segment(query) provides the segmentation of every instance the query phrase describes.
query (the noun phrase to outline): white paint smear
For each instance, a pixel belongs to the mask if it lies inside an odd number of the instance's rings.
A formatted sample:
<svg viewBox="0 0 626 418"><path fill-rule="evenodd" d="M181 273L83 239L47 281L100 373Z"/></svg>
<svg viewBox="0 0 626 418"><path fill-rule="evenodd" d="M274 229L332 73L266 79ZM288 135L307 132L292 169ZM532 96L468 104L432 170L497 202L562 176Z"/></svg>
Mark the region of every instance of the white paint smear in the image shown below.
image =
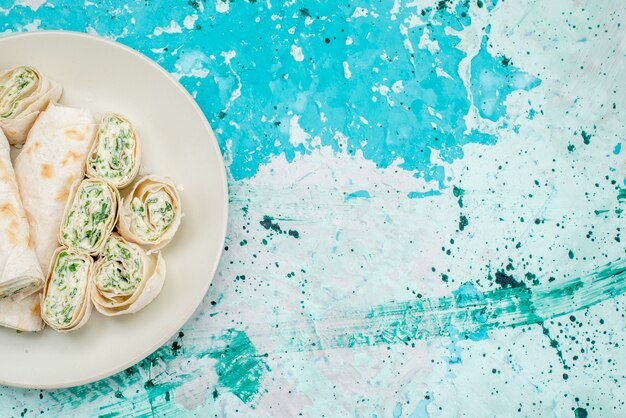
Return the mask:
<svg viewBox="0 0 626 418"><path fill-rule="evenodd" d="M298 62L302 62L304 60L304 56L302 50L299 46L295 45L292 45L291 50L291 55L293 56L294 60Z"/></svg>
<svg viewBox="0 0 626 418"><path fill-rule="evenodd" d="M170 34L175 33L182 33L182 29L178 23L173 20L172 20L168 26L164 27L155 27L153 34L156 36L160 36L164 33Z"/></svg>

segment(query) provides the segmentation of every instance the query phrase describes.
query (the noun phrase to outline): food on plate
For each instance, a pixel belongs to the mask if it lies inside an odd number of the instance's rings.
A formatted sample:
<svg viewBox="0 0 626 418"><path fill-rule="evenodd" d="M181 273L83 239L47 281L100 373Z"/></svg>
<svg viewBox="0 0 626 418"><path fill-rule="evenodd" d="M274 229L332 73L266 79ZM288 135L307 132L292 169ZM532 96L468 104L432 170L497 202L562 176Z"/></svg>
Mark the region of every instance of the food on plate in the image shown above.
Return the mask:
<svg viewBox="0 0 626 418"><path fill-rule="evenodd" d="M175 234L180 224L182 215L179 195L173 182L167 178L154 175L150 175L141 179L134 185L129 194L122 199L118 223L118 230L125 239L143 245L151 251L155 251L165 246Z"/></svg>
<svg viewBox="0 0 626 418"><path fill-rule="evenodd" d="M93 271L93 260L89 255L77 252L71 249L60 247L54 252L46 283L44 287L41 304L41 314L43 319L51 328L61 332L68 332L79 328L87 322L91 313L91 278Z"/></svg>
<svg viewBox="0 0 626 418"><path fill-rule="evenodd" d="M58 101L62 93L61 86L47 78L36 69L29 66L18 66L0 73L0 127L4 132L12 145L20 146L25 142L28 132L39 115L49 103Z"/></svg>
<svg viewBox="0 0 626 418"><path fill-rule="evenodd" d="M73 189L62 219L62 223L59 234L59 242L69 248L92 255L96 255L100 251L113 228L117 219L117 208L120 200L118 190L102 180L96 179L85 179Z"/></svg>
<svg viewBox="0 0 626 418"><path fill-rule="evenodd" d="M31 244L28 221L22 203L10 157L10 147L4 134L0 131L0 299L11 297L18 300L38 291L43 285L44 277L39 265L35 252ZM0 309L0 317L3 313Z"/></svg>
<svg viewBox="0 0 626 418"><path fill-rule="evenodd" d="M42 330L44 326L40 312L40 293L34 293L19 301L14 300L13 298L7 298L0 300L0 326L11 328L21 331L34 332Z"/></svg>
<svg viewBox="0 0 626 418"><path fill-rule="evenodd" d="M94 305L99 312L107 316L134 313L143 308L155 298L161 290L163 285L166 271L165 263L160 253L154 254L147 254L145 250L138 245L127 241L122 237L114 233L108 239L94 267L92 298Z"/></svg>
<svg viewBox="0 0 626 418"><path fill-rule="evenodd" d="M140 164L140 144L134 128L128 120L116 114L108 113L102 118L97 130L96 137L87 162L86 172L87 176L104 180L118 188L122 188L131 183L137 175Z"/></svg>
<svg viewBox="0 0 626 418"><path fill-rule="evenodd" d="M116 113L105 113L98 124L90 110L57 105L62 93L61 87L30 66L19 66L0 73L0 325L22 331L40 331L46 324L60 333L76 330L88 322L93 306L106 317L136 313L156 298L163 288L166 270L165 261L159 250L168 244L178 230L182 216L180 198L173 180L152 174L136 180L141 163L141 144L132 122ZM23 148L12 165L10 152L11 145ZM122 200L119 188L127 192Z"/></svg>
<svg viewBox="0 0 626 418"><path fill-rule="evenodd" d="M16 159L14 166L24 208L29 218L31 238L42 270L47 272L51 256L58 245L57 239L64 211L70 196L72 185L83 178L86 158L92 143L96 126L93 116L89 110L72 108L50 104L37 120L28 134L27 140L20 154Z"/></svg>

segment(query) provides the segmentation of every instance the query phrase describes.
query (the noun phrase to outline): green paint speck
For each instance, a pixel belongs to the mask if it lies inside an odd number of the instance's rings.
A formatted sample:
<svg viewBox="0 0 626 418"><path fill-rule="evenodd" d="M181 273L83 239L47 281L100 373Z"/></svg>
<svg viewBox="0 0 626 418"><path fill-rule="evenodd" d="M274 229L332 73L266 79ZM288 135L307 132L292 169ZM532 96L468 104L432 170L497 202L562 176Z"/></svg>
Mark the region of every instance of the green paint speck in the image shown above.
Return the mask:
<svg viewBox="0 0 626 418"><path fill-rule="evenodd" d="M469 222L466 216L465 215L461 215L460 217L459 224L459 230L462 231L464 230L467 225L468 227Z"/></svg>
<svg viewBox="0 0 626 418"><path fill-rule="evenodd" d="M591 140L592 135L583 130L581 133L581 135L583 139L584 144L588 145L590 142L590 138Z"/></svg>
<svg viewBox="0 0 626 418"><path fill-rule="evenodd" d="M453 195L458 198L458 201L457 201L460 208L463 208L463 200L464 190L455 186L453 188Z"/></svg>

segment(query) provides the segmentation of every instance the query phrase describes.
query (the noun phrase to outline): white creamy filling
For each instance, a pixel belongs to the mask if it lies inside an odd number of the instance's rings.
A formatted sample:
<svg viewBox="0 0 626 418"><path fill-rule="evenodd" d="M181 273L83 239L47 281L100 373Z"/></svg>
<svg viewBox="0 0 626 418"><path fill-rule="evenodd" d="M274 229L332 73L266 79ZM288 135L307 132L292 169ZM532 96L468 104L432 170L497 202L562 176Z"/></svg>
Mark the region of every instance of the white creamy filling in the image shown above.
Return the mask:
<svg viewBox="0 0 626 418"><path fill-rule="evenodd" d="M89 163L90 167L99 177L107 179L113 182L121 182L127 178L133 170L135 162L135 155L136 141L130 123L116 116L111 115L104 118L99 127L96 151L90 156Z"/></svg>
<svg viewBox="0 0 626 418"><path fill-rule="evenodd" d="M87 252L92 252L106 238L104 233L109 219L112 215L113 203L114 200L109 189L100 183L83 183L78 190L75 196L63 229L63 238L69 247L80 249Z"/></svg>
<svg viewBox="0 0 626 418"><path fill-rule="evenodd" d="M143 261L137 250L127 245L114 237L109 237L101 255L104 261L99 267L95 277L95 281L98 288L105 292L114 294L116 296L125 296L132 295L142 280Z"/></svg>
<svg viewBox="0 0 626 418"><path fill-rule="evenodd" d="M4 80L0 80L0 118L10 118L13 116L20 99L31 94L36 89L38 78L37 74L31 69L27 67L19 67L5 76Z"/></svg>
<svg viewBox="0 0 626 418"><path fill-rule="evenodd" d="M137 196L131 201L132 219L133 229L145 239L152 241L159 239L170 226L174 219L175 215L171 196L162 189L157 192L149 195L143 203Z"/></svg>
<svg viewBox="0 0 626 418"><path fill-rule="evenodd" d="M16 288L11 288L5 289L0 291L0 299L14 296L23 292L23 293L30 292L37 288L37 287L41 285L40 281L36 280L31 282L26 283Z"/></svg>
<svg viewBox="0 0 626 418"><path fill-rule="evenodd" d="M68 325L71 321L75 311L83 302L85 295L87 284L88 263L83 259L76 255L71 254L65 251L61 251L58 256L48 288L47 294L43 304L43 316L51 323L57 326L62 327Z"/></svg>

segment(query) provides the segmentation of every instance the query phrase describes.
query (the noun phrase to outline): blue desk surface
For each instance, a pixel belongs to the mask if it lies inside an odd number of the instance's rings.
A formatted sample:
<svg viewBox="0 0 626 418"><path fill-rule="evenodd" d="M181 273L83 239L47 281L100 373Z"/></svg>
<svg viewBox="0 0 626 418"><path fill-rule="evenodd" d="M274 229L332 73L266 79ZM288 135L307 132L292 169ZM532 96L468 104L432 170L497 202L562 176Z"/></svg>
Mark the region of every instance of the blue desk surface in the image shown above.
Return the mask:
<svg viewBox="0 0 626 418"><path fill-rule="evenodd" d="M626 329L623 267L626 194L624 156L626 92L624 8L620 1L521 2L488 0L456 1L206 1L115 1L0 0L0 34L45 29L84 31L113 39L141 51L175 75L199 103L218 136L229 176L231 215L225 253L210 291L195 315L171 341L138 365L100 382L66 390L44 391L0 388L0 410L3 416L79 415L92 416L357 416L362 417L545 416L573 417L618 416L625 410Z"/></svg>

